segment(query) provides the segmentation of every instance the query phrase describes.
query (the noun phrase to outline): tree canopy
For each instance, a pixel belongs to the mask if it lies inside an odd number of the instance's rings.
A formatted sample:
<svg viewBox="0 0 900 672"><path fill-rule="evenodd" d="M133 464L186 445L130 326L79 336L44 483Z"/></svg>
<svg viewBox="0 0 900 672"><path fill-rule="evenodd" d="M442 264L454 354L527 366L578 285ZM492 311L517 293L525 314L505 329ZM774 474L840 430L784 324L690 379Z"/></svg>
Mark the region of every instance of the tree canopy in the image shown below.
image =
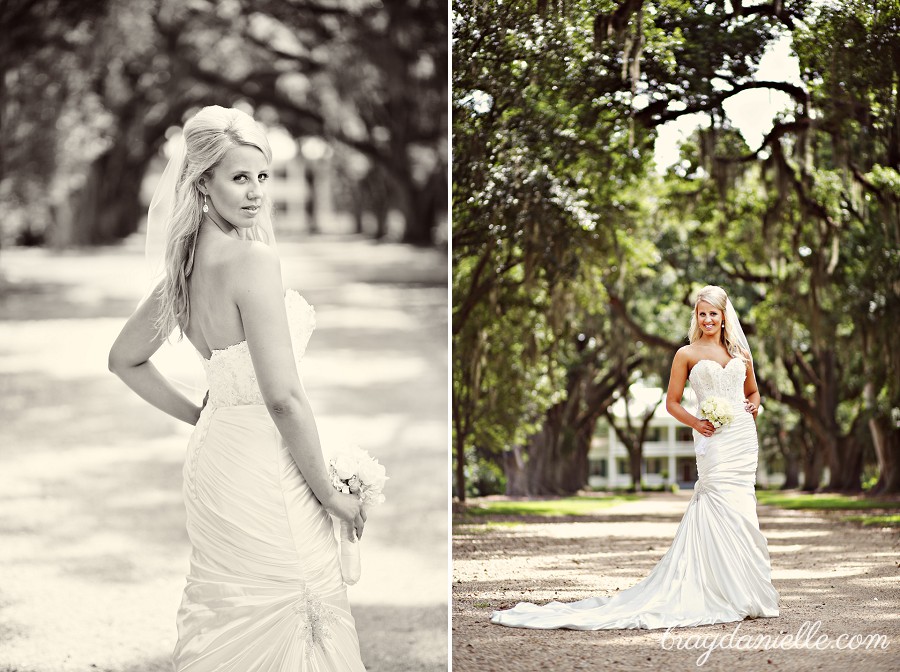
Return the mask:
<svg viewBox="0 0 900 672"><path fill-rule="evenodd" d="M373 200L390 203L405 215L405 242L430 245L443 208L446 177L446 6L439 0L412 0L384 3L373 0L261 0L201 0L194 2L119 0L67 3L56 0L11 0L3 4L0 27L7 37L0 58L2 88L2 128L9 148L0 158L0 198L7 212L3 229L61 245L108 243L133 232L141 219L140 181L150 159L158 153L166 132L202 105L246 103L262 122L283 125L294 137L318 136L336 145L336 158L367 167L362 171L337 168L340 175L355 182L348 188L374 210Z"/></svg>
<svg viewBox="0 0 900 672"><path fill-rule="evenodd" d="M898 5L892 1L725 3L702 0L474 3L454 2L453 136L453 423L457 496L506 486L515 493L571 492L587 484L587 452L596 421L637 377L665 385L672 354L685 340L693 291L706 284L721 284L730 294L752 342L765 408L760 425L763 448L785 461L791 486L802 469L806 489L860 490L865 477L884 493L900 489L900 379L895 316L900 305L899 173ZM752 88L781 91L793 101L758 147L749 147L724 110L729 100ZM696 112L707 120L681 148L681 161L661 174L653 166L653 146L661 125ZM756 69L768 46L788 38L800 65L802 83L761 80Z"/></svg>

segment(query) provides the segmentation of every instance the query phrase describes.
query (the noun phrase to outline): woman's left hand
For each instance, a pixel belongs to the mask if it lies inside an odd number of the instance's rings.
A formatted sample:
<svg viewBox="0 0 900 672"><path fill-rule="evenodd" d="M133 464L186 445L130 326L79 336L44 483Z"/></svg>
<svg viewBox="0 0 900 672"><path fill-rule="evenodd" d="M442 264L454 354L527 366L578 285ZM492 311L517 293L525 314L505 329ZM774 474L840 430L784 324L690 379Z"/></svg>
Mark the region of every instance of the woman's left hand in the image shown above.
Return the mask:
<svg viewBox="0 0 900 672"><path fill-rule="evenodd" d="M758 407L747 399L744 400L745 406L745 410L752 415L755 420Z"/></svg>

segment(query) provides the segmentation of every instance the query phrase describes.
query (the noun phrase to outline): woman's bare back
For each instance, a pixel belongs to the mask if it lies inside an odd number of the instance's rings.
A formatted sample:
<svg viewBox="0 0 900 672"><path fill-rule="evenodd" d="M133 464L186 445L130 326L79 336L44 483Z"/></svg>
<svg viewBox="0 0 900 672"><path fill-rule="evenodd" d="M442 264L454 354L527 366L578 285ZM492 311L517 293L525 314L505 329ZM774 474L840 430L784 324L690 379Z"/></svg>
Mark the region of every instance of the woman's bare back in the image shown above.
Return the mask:
<svg viewBox="0 0 900 672"><path fill-rule="evenodd" d="M184 332L188 339L205 359L209 359L213 352L242 342L245 338L242 320L232 292L232 281L236 274L240 273L241 259L250 242L225 235L214 225L208 228L201 227L197 244L193 269L188 280L188 292L190 303L190 318Z"/></svg>

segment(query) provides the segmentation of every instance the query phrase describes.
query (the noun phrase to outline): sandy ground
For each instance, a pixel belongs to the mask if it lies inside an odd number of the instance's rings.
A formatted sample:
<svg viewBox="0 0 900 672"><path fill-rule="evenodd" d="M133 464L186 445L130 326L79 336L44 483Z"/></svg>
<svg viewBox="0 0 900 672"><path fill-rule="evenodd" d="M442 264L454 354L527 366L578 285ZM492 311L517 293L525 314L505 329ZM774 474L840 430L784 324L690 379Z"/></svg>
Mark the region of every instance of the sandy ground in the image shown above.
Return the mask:
<svg viewBox="0 0 900 672"><path fill-rule="evenodd" d="M60 255L38 250L2 250L0 260L0 672L54 672L58 670L125 672L167 671L175 639L175 617L190 557L181 498L181 470L189 428L146 405L105 368L108 348L145 289L140 240L119 247ZM348 590L368 671L446 671L448 599L446 255L437 250L420 250L347 237L279 241L286 286L300 290L317 309L317 326L304 361L303 376L324 444L356 443L366 448L388 468L387 502L371 513L362 547L363 577ZM176 349L157 358L162 369L202 386L202 370L195 354Z"/></svg>
<svg viewBox="0 0 900 672"><path fill-rule="evenodd" d="M731 635L738 623L676 630L664 641L665 630L573 631L542 631L507 628L488 623L491 612L520 602L573 601L626 589L648 574L668 548L691 496L690 491L677 494L653 494L640 501L624 503L590 517L552 519L529 517L524 525L511 524L512 518L496 519L494 524L454 524L453 549L452 668L454 672L608 670L780 670L857 670L861 672L900 671L900 537L896 529L872 529L841 520L844 514L801 512L759 506L760 525L769 542L774 584L780 595L780 617L742 621L732 642L743 636L800 634L801 640L813 642L813 648L718 647L697 665L702 654L716 644L713 638ZM887 636L887 648L842 648L853 634Z"/></svg>

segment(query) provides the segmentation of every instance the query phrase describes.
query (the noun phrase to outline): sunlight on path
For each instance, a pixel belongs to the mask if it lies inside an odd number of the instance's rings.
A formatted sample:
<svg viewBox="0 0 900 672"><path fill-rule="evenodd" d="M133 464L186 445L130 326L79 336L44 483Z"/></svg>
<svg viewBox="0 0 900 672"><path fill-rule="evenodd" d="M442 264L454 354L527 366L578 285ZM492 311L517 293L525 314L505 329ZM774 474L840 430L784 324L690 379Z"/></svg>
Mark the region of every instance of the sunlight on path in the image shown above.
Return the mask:
<svg viewBox="0 0 900 672"><path fill-rule="evenodd" d="M132 672L169 671L168 656L175 643L175 615L188 566L189 546L184 528L181 469L190 428L149 407L106 370L108 349L143 290L140 248L131 244L90 254L53 255L39 250L4 250L2 269L7 291L0 298L0 522L0 671L8 664L35 671L103 669ZM314 408L324 448L357 443L387 467L386 503L371 512L362 545L363 572L361 582L347 590L358 615L365 659L380 662L369 670L437 669L446 656L445 614L448 588L447 511L447 418L446 265L439 251L419 251L397 245L376 246L366 241L324 239L280 244L286 286L300 289L317 310L317 327L302 366L303 382ZM171 349L152 361L187 385L183 390L198 400L205 390L201 362L191 347Z"/></svg>

